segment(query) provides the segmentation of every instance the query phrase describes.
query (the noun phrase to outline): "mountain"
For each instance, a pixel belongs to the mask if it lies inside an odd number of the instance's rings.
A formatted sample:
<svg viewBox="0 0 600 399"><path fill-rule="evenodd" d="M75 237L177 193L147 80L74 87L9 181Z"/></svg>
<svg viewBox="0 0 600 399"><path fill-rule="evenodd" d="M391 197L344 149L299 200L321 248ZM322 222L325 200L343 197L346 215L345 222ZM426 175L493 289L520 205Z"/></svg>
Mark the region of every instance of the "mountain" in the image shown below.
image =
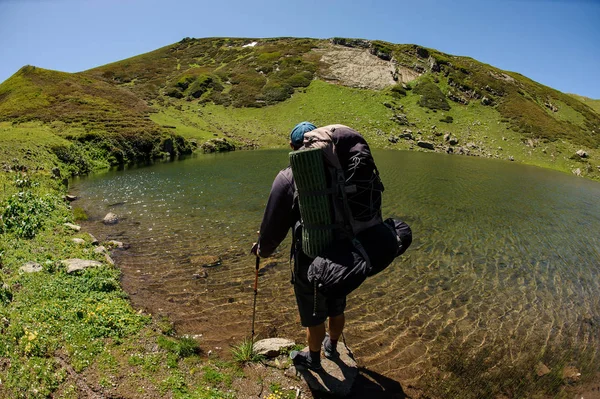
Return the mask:
<svg viewBox="0 0 600 399"><path fill-rule="evenodd" d="M468 57L454 56L416 45L342 38L323 40L304 38L211 38L199 39L185 38L179 42L148 53L75 74L25 67L0 85L0 121L36 121L68 124L66 129L80 133L70 135L81 143L91 134L96 141L120 136L119 152L129 141L143 136L145 146L137 146L140 152L164 153L164 142L179 142L183 150L186 141L225 141L239 147L282 147L287 145L287 132L300 120L310 120L317 124L344 123L362 132L374 147L427 150L420 147L432 147L438 151L514 160L579 174L600 180L600 115L595 101L562 93L514 72L504 71ZM111 157L111 162L125 162L136 156ZM575 154L578 150L586 152L585 158ZM214 145L202 147L210 151Z"/></svg>

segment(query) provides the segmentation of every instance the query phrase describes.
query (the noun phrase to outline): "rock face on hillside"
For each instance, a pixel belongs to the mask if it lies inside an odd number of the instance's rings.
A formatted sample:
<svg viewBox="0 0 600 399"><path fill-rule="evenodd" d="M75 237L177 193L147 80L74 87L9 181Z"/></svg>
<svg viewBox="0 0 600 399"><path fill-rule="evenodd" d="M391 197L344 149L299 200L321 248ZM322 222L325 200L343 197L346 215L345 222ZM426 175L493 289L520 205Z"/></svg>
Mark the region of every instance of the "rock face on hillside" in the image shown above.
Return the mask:
<svg viewBox="0 0 600 399"><path fill-rule="evenodd" d="M379 90L403 82L409 82L418 78L420 74L410 69L404 67L398 66L393 62L384 60L374 55L368 49L347 47L341 46L333 45L322 49L314 50L322 54L321 61L328 66L327 70L323 73L322 79L342 84L346 86Z"/></svg>

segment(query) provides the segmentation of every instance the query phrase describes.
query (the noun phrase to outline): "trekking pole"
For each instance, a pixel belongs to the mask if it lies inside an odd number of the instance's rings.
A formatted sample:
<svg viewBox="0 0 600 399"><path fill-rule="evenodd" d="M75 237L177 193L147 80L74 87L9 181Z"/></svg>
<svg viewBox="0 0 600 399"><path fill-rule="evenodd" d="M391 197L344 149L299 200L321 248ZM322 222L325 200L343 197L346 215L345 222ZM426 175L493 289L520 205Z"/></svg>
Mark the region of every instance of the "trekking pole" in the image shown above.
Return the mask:
<svg viewBox="0 0 600 399"><path fill-rule="evenodd" d="M256 259L255 275L254 288L254 298L253 307L252 324L251 337L251 341L254 342L254 338L255 332L254 328L255 326L256 304L257 296L258 292L257 287L258 289L258 277L260 262L260 258L257 254Z"/></svg>

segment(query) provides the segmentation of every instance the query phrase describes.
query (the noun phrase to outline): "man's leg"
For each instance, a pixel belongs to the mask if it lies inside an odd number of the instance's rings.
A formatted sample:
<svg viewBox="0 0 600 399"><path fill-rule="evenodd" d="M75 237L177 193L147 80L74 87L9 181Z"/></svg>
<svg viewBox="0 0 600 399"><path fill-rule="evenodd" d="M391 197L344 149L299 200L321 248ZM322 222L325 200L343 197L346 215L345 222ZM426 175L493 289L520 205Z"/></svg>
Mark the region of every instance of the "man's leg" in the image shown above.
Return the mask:
<svg viewBox="0 0 600 399"><path fill-rule="evenodd" d="M320 352L322 343L325 336L325 323L322 323L316 326L307 327L307 339L310 352Z"/></svg>
<svg viewBox="0 0 600 399"><path fill-rule="evenodd" d="M343 331L345 323L345 319L344 312L340 315L329 318L329 332L330 340L337 342Z"/></svg>

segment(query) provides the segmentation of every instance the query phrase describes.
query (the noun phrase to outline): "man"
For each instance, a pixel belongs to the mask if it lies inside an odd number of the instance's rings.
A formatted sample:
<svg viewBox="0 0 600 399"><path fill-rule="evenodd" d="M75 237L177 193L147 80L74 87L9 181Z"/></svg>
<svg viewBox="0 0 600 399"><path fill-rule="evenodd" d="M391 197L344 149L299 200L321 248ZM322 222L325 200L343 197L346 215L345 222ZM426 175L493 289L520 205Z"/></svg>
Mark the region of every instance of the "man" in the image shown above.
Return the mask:
<svg viewBox="0 0 600 399"><path fill-rule="evenodd" d="M316 291L313 285L309 283L307 276L307 270L313 259L302 253L300 215L297 199L294 194L294 179L289 166L278 173L273 183L261 225L259 239L252 249L252 253L260 257L269 257L285 238L289 229L293 230L292 252L294 259L294 272L292 278L297 303L302 325L307 328L308 352L293 351L290 355L295 365L313 370L321 370L320 351L323 346L324 355L328 358L333 358L337 356L337 342L342 333L345 322L344 312L346 305L346 298L328 298ZM298 150L303 144L304 134L317 128L311 122L301 122L290 132L290 145L293 150ZM328 318L329 335L327 337L325 322Z"/></svg>

